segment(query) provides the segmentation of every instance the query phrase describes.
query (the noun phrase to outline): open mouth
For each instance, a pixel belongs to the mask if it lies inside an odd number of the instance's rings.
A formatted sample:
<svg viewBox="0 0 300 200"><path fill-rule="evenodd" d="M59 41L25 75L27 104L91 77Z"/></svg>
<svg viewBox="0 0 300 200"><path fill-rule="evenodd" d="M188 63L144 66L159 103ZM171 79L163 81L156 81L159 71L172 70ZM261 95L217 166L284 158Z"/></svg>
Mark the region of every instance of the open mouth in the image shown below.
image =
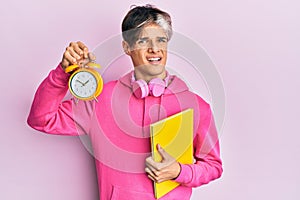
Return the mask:
<svg viewBox="0 0 300 200"><path fill-rule="evenodd" d="M149 61L149 62L154 64L160 62L162 58L160 57L150 57L146 59Z"/></svg>

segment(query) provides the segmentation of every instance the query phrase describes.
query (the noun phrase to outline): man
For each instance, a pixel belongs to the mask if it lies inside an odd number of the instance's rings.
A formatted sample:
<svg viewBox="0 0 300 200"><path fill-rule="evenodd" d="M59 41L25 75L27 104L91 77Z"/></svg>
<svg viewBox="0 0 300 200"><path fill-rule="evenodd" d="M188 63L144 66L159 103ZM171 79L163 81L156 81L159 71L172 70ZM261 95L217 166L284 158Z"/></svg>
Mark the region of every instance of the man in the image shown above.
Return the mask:
<svg viewBox="0 0 300 200"><path fill-rule="evenodd" d="M28 124L35 129L51 134L74 135L86 134L90 137L94 152L99 186L100 199L141 199L146 200L154 199L153 182L161 182L169 180L177 181L181 185L160 199L175 199L182 200L191 198L192 187L198 187L220 177L222 172L222 166L220 158L218 139L210 106L200 97L189 91L185 83L176 76L169 75L165 68L167 57L167 45L172 35L171 19L169 14L149 5L135 7L128 12L122 23L123 45L124 52L130 56L135 69L118 80L105 84L102 92L96 101L78 102L71 100L62 101L68 89L67 85L70 74L63 71L72 64L77 64L89 56L88 48L81 42L72 42L63 54L62 60L57 68L51 72L38 88L28 119ZM194 155L195 163L187 165L179 163L159 146L157 148L163 158L162 162L156 162L149 156L151 151L149 135L149 125L152 123L177 113L188 108L194 108Z"/></svg>

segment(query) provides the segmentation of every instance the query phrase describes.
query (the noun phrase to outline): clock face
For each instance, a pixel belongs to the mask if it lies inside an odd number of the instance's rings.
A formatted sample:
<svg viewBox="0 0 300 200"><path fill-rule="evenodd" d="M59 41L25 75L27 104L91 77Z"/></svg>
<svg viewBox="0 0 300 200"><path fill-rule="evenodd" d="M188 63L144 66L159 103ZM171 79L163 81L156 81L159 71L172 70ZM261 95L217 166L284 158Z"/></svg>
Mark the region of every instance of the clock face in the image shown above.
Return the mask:
<svg viewBox="0 0 300 200"><path fill-rule="evenodd" d="M73 75L71 80L70 81L70 86L69 84L72 93L77 97L80 98L87 98L94 97L96 90L97 90L98 84L96 77L91 73L87 71L79 71Z"/></svg>

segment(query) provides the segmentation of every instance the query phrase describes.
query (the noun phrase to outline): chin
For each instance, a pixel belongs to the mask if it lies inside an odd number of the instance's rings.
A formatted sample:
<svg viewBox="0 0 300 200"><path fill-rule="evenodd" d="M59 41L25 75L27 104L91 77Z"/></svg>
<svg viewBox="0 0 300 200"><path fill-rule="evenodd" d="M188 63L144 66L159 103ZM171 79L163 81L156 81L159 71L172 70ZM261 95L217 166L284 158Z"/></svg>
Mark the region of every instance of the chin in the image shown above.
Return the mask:
<svg viewBox="0 0 300 200"><path fill-rule="evenodd" d="M151 73L156 74L160 74L164 72L165 70L165 66L163 65L148 65L147 67L147 71L149 71Z"/></svg>
<svg viewBox="0 0 300 200"><path fill-rule="evenodd" d="M161 75L161 74L165 73L166 69L165 70L165 65L162 65L158 64L154 65L150 63L146 63L148 64L138 65L140 66L135 66L135 69L139 71L141 71L139 72L148 76L156 77Z"/></svg>

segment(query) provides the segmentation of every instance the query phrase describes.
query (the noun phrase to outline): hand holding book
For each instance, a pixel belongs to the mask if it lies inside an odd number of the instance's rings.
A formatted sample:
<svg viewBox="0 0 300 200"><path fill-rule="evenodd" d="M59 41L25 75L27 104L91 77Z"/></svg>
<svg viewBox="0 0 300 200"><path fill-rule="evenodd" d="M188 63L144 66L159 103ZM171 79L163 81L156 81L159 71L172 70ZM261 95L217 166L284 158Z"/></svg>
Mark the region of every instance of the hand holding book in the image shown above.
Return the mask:
<svg viewBox="0 0 300 200"><path fill-rule="evenodd" d="M163 182L163 181L175 179L179 174L181 169L179 163L158 144L157 145L157 149L159 154L161 155L162 159L160 162L155 162L152 156L148 157L146 160L146 166L145 170L147 173L149 178L153 180L154 182L159 183Z"/></svg>
<svg viewBox="0 0 300 200"><path fill-rule="evenodd" d="M152 157L146 158L146 171L149 175L149 178L153 180L154 184L154 194L156 199L158 199L174 189L181 184L173 180L179 176L181 169L181 164L193 164L193 109L187 109L150 125L151 143Z"/></svg>

